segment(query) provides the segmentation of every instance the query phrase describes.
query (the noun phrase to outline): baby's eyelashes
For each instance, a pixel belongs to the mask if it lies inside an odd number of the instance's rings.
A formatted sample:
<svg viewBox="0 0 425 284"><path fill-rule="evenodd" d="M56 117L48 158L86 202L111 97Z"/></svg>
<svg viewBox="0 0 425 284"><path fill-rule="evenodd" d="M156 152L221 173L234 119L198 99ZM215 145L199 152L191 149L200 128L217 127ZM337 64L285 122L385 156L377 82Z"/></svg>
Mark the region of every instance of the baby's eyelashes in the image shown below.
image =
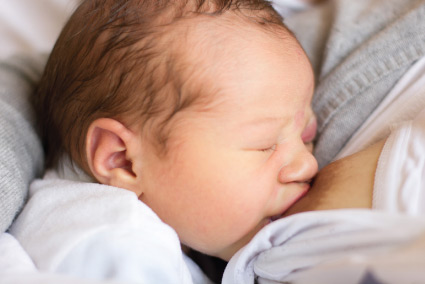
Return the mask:
<svg viewBox="0 0 425 284"><path fill-rule="evenodd" d="M260 149L261 152L271 152L276 150L276 146L278 145L275 144L269 147Z"/></svg>

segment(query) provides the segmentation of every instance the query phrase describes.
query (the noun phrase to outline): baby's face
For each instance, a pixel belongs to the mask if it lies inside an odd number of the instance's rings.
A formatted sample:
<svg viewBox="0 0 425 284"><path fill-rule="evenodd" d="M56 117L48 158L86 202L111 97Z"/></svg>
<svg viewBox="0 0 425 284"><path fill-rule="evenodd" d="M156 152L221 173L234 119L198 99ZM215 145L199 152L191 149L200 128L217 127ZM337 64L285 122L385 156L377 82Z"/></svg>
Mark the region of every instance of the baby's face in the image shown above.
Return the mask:
<svg viewBox="0 0 425 284"><path fill-rule="evenodd" d="M224 57L207 59L209 70L203 78L206 85L214 85L216 92L208 108L192 107L177 113L171 124L172 132L169 137L168 152L164 157L155 157L153 149L146 148L144 167L136 170L141 177L141 186L144 192L140 199L156 212L163 221L175 229L183 243L199 251L227 259L243 246L263 227L279 216L309 190L309 182L317 171L317 163L311 153L311 143L316 131L316 122L310 105L313 92L313 77L310 65L302 49L293 38L278 39L242 31L225 43L236 48L219 47L226 49Z"/></svg>

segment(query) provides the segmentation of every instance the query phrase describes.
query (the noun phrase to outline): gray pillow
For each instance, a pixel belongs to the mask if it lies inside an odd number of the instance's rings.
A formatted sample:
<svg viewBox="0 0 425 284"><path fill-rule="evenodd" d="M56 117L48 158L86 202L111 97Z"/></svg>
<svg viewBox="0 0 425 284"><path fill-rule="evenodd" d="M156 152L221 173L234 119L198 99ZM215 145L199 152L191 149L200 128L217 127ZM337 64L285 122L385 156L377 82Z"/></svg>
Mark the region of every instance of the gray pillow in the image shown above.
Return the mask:
<svg viewBox="0 0 425 284"><path fill-rule="evenodd" d="M16 57L0 62L0 233L6 231L24 204L28 191L28 187L31 180L42 173L43 165L43 152L41 142L35 130L35 116L29 101L29 97L32 93L35 84L39 78L45 61L45 56L40 55L36 58L24 57Z"/></svg>

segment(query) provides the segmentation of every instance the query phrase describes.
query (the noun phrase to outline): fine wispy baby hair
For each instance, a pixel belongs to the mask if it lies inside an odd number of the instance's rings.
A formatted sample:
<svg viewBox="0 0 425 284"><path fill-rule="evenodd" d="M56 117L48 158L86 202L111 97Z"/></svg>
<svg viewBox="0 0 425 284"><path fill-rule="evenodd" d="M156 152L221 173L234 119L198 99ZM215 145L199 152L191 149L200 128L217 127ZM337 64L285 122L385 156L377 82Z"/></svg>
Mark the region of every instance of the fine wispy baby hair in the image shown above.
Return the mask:
<svg viewBox="0 0 425 284"><path fill-rule="evenodd" d="M63 153L69 154L72 160L88 172L85 156L85 136L90 125L96 119L103 117L116 119L125 125L138 125L148 132L151 140L158 145L158 153L166 151L167 138L170 130L167 126L175 114L194 105L209 105L213 88L201 83L198 76L206 68L200 68L198 63L207 55L201 53L202 44L212 44L200 37L194 40L191 31L203 24L227 26L235 29L256 27L271 33L278 31L288 32L279 16L267 1L257 0L163 0L158 1L142 0L88 0L81 3L63 29L51 53L41 80L33 99L39 122L41 134L47 156L47 167L54 166ZM190 62L187 55L192 53L196 44L199 62Z"/></svg>

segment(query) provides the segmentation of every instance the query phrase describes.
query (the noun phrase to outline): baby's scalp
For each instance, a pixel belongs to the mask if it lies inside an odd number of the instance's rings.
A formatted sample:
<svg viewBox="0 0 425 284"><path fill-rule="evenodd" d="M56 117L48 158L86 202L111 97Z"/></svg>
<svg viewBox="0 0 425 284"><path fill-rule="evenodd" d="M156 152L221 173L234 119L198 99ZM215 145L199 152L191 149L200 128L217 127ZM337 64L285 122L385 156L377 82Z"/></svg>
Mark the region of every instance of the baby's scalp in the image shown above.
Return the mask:
<svg viewBox="0 0 425 284"><path fill-rule="evenodd" d="M125 125L137 124L145 128L156 143L164 148L167 140L167 124L175 114L197 102L205 88L196 88L190 81L196 82L196 69L187 61L181 60L192 50L185 40L185 31L190 32L190 26L209 19L217 21L223 20L223 24L231 24L223 15L237 14L244 24L251 23L261 28L268 29L271 25L283 28L281 19L268 2L257 0L247 1L215 0L207 1L197 0L165 1L121 0L91 0L82 2L63 29L50 56L35 96L34 103L41 128L42 136L47 154L48 166L54 166L63 152L68 153L76 163L88 171L85 155L85 137L91 122L102 117L114 118Z"/></svg>

